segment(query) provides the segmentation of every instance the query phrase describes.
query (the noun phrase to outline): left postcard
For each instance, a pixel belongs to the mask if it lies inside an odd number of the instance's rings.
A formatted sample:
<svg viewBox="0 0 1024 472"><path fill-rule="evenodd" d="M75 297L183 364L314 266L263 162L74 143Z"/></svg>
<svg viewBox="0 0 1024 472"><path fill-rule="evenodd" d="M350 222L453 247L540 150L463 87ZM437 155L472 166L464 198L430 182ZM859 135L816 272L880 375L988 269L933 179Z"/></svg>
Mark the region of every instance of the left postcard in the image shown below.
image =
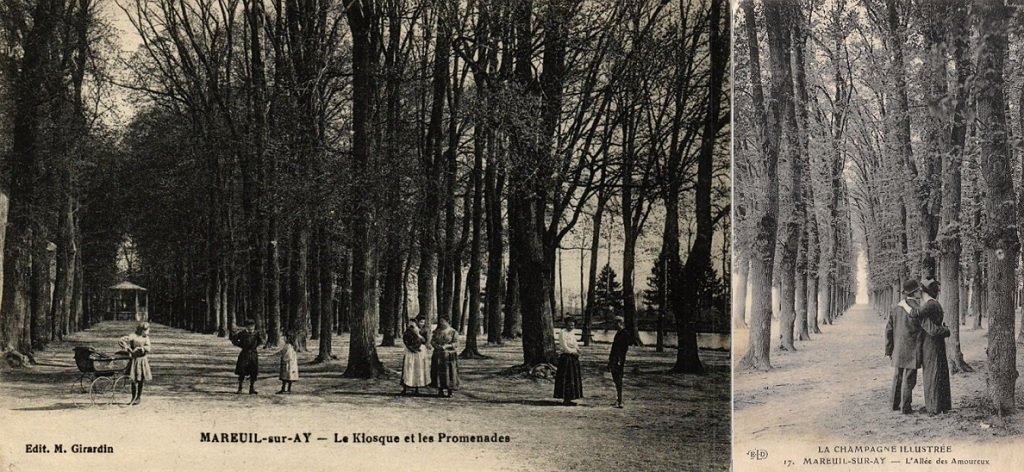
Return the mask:
<svg viewBox="0 0 1024 472"><path fill-rule="evenodd" d="M730 469L730 321L731 225L730 8L726 0L20 0L0 3L0 468L6 471L133 469L168 471L260 469L321 470L607 470L724 471Z"/></svg>

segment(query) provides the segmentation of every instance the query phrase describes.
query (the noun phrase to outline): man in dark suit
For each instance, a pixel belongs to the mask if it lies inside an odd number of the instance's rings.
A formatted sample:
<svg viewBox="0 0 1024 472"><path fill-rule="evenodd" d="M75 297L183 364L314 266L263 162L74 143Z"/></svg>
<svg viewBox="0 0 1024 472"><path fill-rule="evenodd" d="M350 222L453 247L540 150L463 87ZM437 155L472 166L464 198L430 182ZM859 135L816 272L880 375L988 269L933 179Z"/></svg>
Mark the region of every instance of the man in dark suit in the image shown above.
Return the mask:
<svg viewBox="0 0 1024 472"><path fill-rule="evenodd" d="M623 408L622 397L624 366L629 345L633 343L633 338L631 332L625 328L624 318L617 316L614 319L617 331L614 337L608 361L608 367L615 385L617 398L616 402L613 406L616 408Z"/></svg>
<svg viewBox="0 0 1024 472"><path fill-rule="evenodd" d="M892 393L892 410L900 410L905 414L912 413L912 392L917 382L917 369L922 366L922 330L919 317L919 300L921 288L917 280L910 280L903 284L904 299L890 309L886 330L886 355L890 357L895 368Z"/></svg>

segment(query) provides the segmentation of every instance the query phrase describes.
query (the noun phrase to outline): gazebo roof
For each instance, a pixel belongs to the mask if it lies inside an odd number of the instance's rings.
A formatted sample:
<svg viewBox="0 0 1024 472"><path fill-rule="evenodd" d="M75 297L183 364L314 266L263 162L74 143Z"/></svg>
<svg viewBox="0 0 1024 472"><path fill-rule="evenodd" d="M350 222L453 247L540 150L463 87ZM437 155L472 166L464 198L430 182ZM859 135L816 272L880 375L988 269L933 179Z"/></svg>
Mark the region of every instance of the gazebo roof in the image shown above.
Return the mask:
<svg viewBox="0 0 1024 472"><path fill-rule="evenodd" d="M124 281L109 287L109 289L114 290L123 290L128 291L133 290L144 291L148 290L144 288L128 281Z"/></svg>

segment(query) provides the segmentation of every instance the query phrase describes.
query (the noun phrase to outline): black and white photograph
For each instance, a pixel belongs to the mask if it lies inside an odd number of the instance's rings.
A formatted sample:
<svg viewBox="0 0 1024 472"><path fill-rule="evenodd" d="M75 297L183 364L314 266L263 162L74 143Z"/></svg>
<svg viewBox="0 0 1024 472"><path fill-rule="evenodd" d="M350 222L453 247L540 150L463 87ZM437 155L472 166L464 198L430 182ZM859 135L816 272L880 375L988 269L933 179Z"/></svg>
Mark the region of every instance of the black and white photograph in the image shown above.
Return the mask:
<svg viewBox="0 0 1024 472"><path fill-rule="evenodd" d="M734 244L732 173L732 7L721 0L0 0L0 470L133 470L164 471L240 470L725 471L732 466L731 332ZM964 337L964 362L983 373L974 338ZM954 412L966 394L954 376ZM993 334L1006 314L983 319ZM964 262L970 262L975 247L964 242ZM1006 262L1017 260L1016 247L1006 246ZM966 176L963 201L975 198Z"/></svg>
<svg viewBox="0 0 1024 472"><path fill-rule="evenodd" d="M1022 287L1020 241L1024 210L1024 48L1024 11L1001 0L741 0L734 8L734 265L733 270L734 470L1020 470L1024 432L1018 369L1024 333L1020 320Z"/></svg>

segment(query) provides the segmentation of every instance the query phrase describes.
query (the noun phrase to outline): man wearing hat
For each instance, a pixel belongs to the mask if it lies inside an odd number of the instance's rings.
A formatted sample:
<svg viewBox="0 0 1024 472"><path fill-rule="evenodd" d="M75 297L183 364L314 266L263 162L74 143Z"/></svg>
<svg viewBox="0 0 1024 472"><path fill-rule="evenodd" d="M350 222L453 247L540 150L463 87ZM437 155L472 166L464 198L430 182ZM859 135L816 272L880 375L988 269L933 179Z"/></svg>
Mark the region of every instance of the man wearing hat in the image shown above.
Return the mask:
<svg viewBox="0 0 1024 472"><path fill-rule="evenodd" d="M241 348L236 364L235 373L238 377L238 388L236 393L241 394L245 378L249 377L249 394L257 394L255 387L259 369L258 362L258 354L257 349L263 343L263 339L261 335L254 332L255 322L251 320L246 320L243 324L243 329L234 333L230 338L231 342L236 346Z"/></svg>
<svg viewBox="0 0 1024 472"><path fill-rule="evenodd" d="M905 414L912 413L912 392L917 382L917 369L921 367L922 333L919 318L919 300L921 288L917 280L907 280L903 287L904 299L891 308L886 327L886 355L890 357L895 368L892 392L892 410L901 410Z"/></svg>

